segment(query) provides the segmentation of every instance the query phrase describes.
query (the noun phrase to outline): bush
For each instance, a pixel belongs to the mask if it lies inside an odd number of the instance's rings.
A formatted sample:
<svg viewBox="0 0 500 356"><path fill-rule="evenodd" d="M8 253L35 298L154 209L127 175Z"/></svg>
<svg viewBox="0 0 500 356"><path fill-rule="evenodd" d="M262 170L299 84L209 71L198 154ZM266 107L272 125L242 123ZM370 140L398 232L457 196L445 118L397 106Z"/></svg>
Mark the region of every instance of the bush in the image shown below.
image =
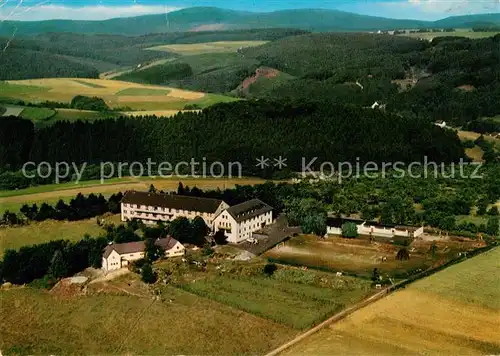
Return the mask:
<svg viewBox="0 0 500 356"><path fill-rule="evenodd" d="M94 97L90 97L79 95L72 99L71 104L71 108L82 110L103 111L109 111L109 107L107 106L105 102L102 98Z"/></svg>
<svg viewBox="0 0 500 356"><path fill-rule="evenodd" d="M40 289L45 289L50 290L57 282L57 280L56 280L50 276L47 275L39 279L34 280L28 284L31 288Z"/></svg>
<svg viewBox="0 0 500 356"><path fill-rule="evenodd" d="M147 263L144 263L141 270L141 280L146 283L148 284L152 284L156 282L156 275L153 270L151 264Z"/></svg>
<svg viewBox="0 0 500 356"><path fill-rule="evenodd" d="M396 256L396 260L403 261L409 260L410 259L410 255L407 249L405 248L399 250Z"/></svg>
<svg viewBox="0 0 500 356"><path fill-rule="evenodd" d="M147 261L143 258L132 262L129 265L129 270L135 273L141 273L141 270L144 265L146 262Z"/></svg>
<svg viewBox="0 0 500 356"><path fill-rule="evenodd" d="M264 266L264 271L263 269L264 274L270 277L271 276L272 276L277 269L277 265L273 263L269 263Z"/></svg>
<svg viewBox="0 0 500 356"><path fill-rule="evenodd" d="M355 238L359 236L357 229L357 225L354 223L350 222L347 222L342 225L342 236L346 238Z"/></svg>
<svg viewBox="0 0 500 356"><path fill-rule="evenodd" d="M203 256L212 256L214 253L216 251L212 248L208 246L205 246L202 251Z"/></svg>
<svg viewBox="0 0 500 356"><path fill-rule="evenodd" d="M218 230L214 235L214 240L217 245L228 245L227 238L222 230Z"/></svg>

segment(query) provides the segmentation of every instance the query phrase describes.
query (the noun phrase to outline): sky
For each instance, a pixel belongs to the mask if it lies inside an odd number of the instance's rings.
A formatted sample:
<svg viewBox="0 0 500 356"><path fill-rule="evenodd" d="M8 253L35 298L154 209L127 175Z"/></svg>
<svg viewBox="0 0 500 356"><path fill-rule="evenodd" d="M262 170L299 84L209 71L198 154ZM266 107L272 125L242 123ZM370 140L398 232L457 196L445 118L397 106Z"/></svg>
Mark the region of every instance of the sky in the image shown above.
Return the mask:
<svg viewBox="0 0 500 356"><path fill-rule="evenodd" d="M436 20L450 16L486 13L500 13L500 0L287 0L153 0L0 0L0 22L6 20L21 20L26 21L55 19L100 20L118 17L125 17L168 12L195 6L213 6L237 10L256 11L270 11L286 9L311 8L335 9L368 15L403 19Z"/></svg>

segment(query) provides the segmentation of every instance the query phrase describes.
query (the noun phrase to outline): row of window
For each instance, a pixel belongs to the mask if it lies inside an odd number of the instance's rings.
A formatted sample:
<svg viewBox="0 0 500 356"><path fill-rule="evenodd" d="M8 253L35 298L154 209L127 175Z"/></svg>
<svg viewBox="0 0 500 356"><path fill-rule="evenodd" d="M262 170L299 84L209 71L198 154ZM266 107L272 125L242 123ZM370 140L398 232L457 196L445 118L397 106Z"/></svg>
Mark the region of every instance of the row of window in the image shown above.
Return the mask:
<svg viewBox="0 0 500 356"><path fill-rule="evenodd" d="M174 209L148 206L143 205L139 206L135 204L124 204L123 203L124 207L135 209L138 209L151 211L162 212L166 212L177 213L187 215L203 215L203 213L202 213L194 211L181 210L183 209L178 210Z"/></svg>

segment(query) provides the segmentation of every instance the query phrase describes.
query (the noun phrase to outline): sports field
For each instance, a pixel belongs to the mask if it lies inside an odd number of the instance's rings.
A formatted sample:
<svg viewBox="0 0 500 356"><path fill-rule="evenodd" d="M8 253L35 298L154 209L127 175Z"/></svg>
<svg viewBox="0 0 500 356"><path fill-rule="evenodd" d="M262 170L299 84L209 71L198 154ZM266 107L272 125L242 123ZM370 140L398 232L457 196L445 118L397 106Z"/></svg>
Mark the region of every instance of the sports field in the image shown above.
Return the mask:
<svg viewBox="0 0 500 356"><path fill-rule="evenodd" d="M181 55L195 55L209 53L227 53L236 52L239 48L260 46L268 42L266 41L220 41L218 42L211 42L192 44L180 44L164 45L148 48L148 50L171 52Z"/></svg>
<svg viewBox="0 0 500 356"><path fill-rule="evenodd" d="M334 349L336 354L349 354L406 355L415 354L438 355L483 355L500 353L500 292L499 282L500 277L500 247L461 263L455 265L411 285L354 313L345 319L310 336L283 352L283 355L330 355Z"/></svg>
<svg viewBox="0 0 500 356"><path fill-rule="evenodd" d="M77 95L94 96L103 98L108 106L112 108L118 108L127 107L133 110L182 110L187 104L196 104L202 107L208 106L217 102L232 101L236 99L220 95L215 95L166 87L133 83L120 81L96 79L51 78L49 79L40 79L13 81L4 82L0 83L0 92L6 97L24 100L30 102L52 101L68 103Z"/></svg>

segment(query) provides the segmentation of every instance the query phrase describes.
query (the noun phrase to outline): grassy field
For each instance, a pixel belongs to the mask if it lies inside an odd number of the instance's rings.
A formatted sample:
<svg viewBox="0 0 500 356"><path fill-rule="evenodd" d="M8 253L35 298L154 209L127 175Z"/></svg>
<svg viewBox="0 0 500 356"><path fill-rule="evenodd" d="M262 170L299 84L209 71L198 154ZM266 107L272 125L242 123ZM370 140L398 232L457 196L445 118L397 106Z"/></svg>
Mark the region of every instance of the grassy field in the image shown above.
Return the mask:
<svg viewBox="0 0 500 356"><path fill-rule="evenodd" d="M182 112L188 112L193 110L145 110L143 111L135 111L123 112L123 114L131 117L146 116L168 117L172 117Z"/></svg>
<svg viewBox="0 0 500 356"><path fill-rule="evenodd" d="M305 329L322 321L329 316L362 299L370 293L370 282L348 277L339 277L339 283L336 288L328 288L305 284L295 283L288 281L281 281L271 278L254 276L250 277L216 276L216 277L197 280L193 283L188 283L182 287L186 290L259 316L265 317L282 324L298 329Z"/></svg>
<svg viewBox="0 0 500 356"><path fill-rule="evenodd" d="M182 178L150 179L137 179L126 177L106 180L104 184L100 184L100 181L85 181L78 184L72 183L66 183L55 185L45 185L18 190L0 191L0 214L7 210L14 211L18 211L21 206L26 203L33 204L33 203L40 204L44 202L50 203L54 203L61 199L66 200L72 198L79 193L86 194L94 193L108 196L114 193L123 192L130 190L139 190L146 191L152 183L158 190L173 191L177 189L179 182L182 182L186 186L193 187L195 186L201 189L206 190L233 188L236 185L252 185L264 183L264 180L257 178L225 179L186 179Z"/></svg>
<svg viewBox="0 0 500 356"><path fill-rule="evenodd" d="M86 110L68 109L56 109L56 115L50 119L45 122L50 123L48 124L54 123L58 121L76 121L78 120L91 121L99 119L114 118L118 117L121 113L114 112L110 112L104 113L93 111Z"/></svg>
<svg viewBox="0 0 500 356"><path fill-rule="evenodd" d="M438 249L434 257L429 253L431 242L416 240L408 247L410 251L410 261L399 261L394 258L402 246L379 242L370 243L368 239L361 238L353 239L346 239L332 236L324 240L313 236L299 236L293 238L285 244L268 251L264 256L287 264L302 265L325 270L337 271L370 278L374 268L378 268L380 273L395 278L406 278L409 273L418 269L426 269L439 262L456 256L457 252L475 248L477 244L473 242L462 242L446 240L436 242ZM385 256L386 261L382 261Z"/></svg>
<svg viewBox="0 0 500 356"><path fill-rule="evenodd" d="M476 147L464 149L466 150L465 151L466 155L470 158L475 162L484 162L483 155L484 155L484 151L478 146L474 146Z"/></svg>
<svg viewBox="0 0 500 356"><path fill-rule="evenodd" d="M181 55L195 55L209 53L226 53L237 52L238 49L242 47L253 47L265 44L268 41L221 41L217 42L211 42L191 44L179 44L165 45L148 48L148 50L171 52Z"/></svg>
<svg viewBox="0 0 500 356"><path fill-rule="evenodd" d="M437 32L419 33L405 34L400 36L406 36L414 38L420 38L428 40L438 37L465 37L473 39L485 38L494 36L500 32L474 32L470 30L459 30L454 32Z"/></svg>
<svg viewBox="0 0 500 356"><path fill-rule="evenodd" d="M7 249L17 249L23 246L46 242L59 239L75 241L81 240L86 233L92 236L99 236L104 230L97 225L95 217L91 219L73 222L63 221L55 221L49 220L42 222L34 222L28 225L19 227L0 227L0 256L3 256L3 252ZM110 222L117 223L120 221L120 216L116 215L108 219Z"/></svg>
<svg viewBox="0 0 500 356"><path fill-rule="evenodd" d="M258 317L172 287L165 287L166 301L152 301L151 296L143 297L105 293L69 298L61 297L46 291L24 288L0 291L2 322L0 326L0 348L4 354L65 354L70 355L93 354L125 355L132 354L165 355L194 354L248 355L263 354L296 335L296 331L263 318Z"/></svg>
<svg viewBox="0 0 500 356"><path fill-rule="evenodd" d="M171 90L167 89L161 89L141 88L127 88L116 93L116 95L121 96L133 96L137 95L138 96L164 96L169 94Z"/></svg>
<svg viewBox="0 0 500 356"><path fill-rule="evenodd" d="M6 116L5 117L9 116L13 116L17 117L21 116L22 113L24 109L25 108L21 106L7 105L5 107L5 111L4 111L2 116Z"/></svg>
<svg viewBox="0 0 500 356"><path fill-rule="evenodd" d="M56 115L56 111L53 109L47 108L29 107L25 107L21 114L21 117L31 120L35 122L40 121L44 121L49 119Z"/></svg>
<svg viewBox="0 0 500 356"><path fill-rule="evenodd" d="M472 158L475 162L483 162L483 151L478 145L473 148L465 150L468 157ZM469 140L474 141L482 135L475 132L459 130L457 133L459 138L463 141ZM500 151L500 139L498 139L489 135L483 135L486 141L493 143L496 149L496 150Z"/></svg>
<svg viewBox="0 0 500 356"><path fill-rule="evenodd" d="M480 355L500 353L500 289L497 284L500 274L500 247L439 272L360 310L343 320L310 336L283 353L285 355L327 355L334 349L336 354L367 354L390 355L398 354L457 355Z"/></svg>
<svg viewBox="0 0 500 356"><path fill-rule="evenodd" d="M16 99L21 99L29 102L54 101L69 103L76 95L96 96L104 99L110 108L128 107L134 110L181 110L188 104L197 104L203 107L222 101L232 101L236 99L220 95L216 95L165 87L117 81L94 79L77 80L70 78L53 78L3 82L0 83L0 91L3 96Z"/></svg>

